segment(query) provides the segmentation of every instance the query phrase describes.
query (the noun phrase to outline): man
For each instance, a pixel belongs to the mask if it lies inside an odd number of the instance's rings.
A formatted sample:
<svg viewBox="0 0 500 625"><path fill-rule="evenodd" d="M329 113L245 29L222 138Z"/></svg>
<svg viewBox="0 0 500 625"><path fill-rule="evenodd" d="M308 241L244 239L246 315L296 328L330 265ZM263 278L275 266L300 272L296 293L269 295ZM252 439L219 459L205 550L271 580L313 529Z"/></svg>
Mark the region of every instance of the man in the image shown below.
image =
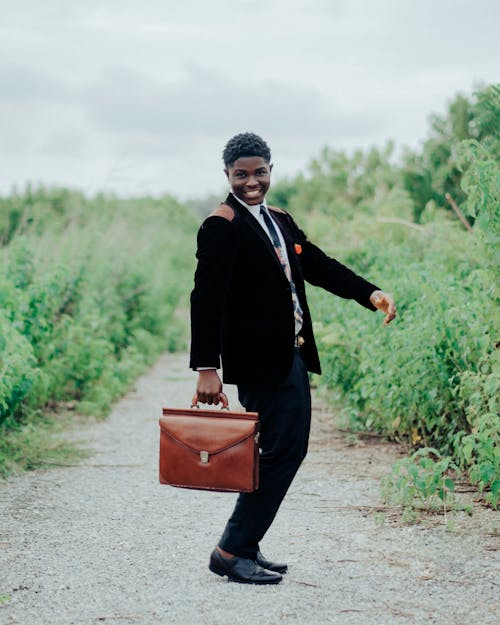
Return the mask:
<svg viewBox="0 0 500 625"><path fill-rule="evenodd" d="M258 412L261 424L260 445L260 487L254 493L241 493L217 547L211 554L209 568L215 573L241 583L268 584L279 583L287 569L286 564L269 561L260 552L259 543L270 525L307 451L311 414L308 371L321 373L303 281L323 288L338 296L353 299L370 310L380 309L386 314L385 323L389 323L397 313L392 298L323 252L308 240L289 214L279 208L268 206L265 197L269 187L272 167L270 150L264 140L252 133L242 133L230 139L223 152L225 172L232 190L226 200L203 223L198 234L197 266L191 300L191 367L198 371L197 394L199 401L218 405L223 385L217 371L222 362L224 383L237 384L239 399L246 410Z"/></svg>

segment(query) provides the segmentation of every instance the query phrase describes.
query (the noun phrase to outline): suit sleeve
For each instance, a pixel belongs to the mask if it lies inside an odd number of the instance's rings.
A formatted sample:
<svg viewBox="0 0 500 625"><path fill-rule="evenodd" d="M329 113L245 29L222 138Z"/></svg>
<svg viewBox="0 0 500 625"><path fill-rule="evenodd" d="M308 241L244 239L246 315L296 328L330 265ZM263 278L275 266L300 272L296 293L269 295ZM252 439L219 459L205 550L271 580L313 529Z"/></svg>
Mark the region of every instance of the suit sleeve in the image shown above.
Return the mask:
<svg viewBox="0 0 500 625"><path fill-rule="evenodd" d="M220 333L224 304L232 274L233 260L236 248L236 234L234 224L223 217L215 216L206 219L198 232L196 256L198 260L194 278L194 287L191 294L191 342L190 367L194 369L198 367L220 368Z"/></svg>
<svg viewBox="0 0 500 625"><path fill-rule="evenodd" d="M296 231L296 235L302 248L301 259L305 280L314 286L318 286L342 298L353 299L361 305L373 311L377 310L369 300L370 295L380 287L369 282L341 263L325 254L320 248L308 240L306 235L295 223L292 218L293 225Z"/></svg>

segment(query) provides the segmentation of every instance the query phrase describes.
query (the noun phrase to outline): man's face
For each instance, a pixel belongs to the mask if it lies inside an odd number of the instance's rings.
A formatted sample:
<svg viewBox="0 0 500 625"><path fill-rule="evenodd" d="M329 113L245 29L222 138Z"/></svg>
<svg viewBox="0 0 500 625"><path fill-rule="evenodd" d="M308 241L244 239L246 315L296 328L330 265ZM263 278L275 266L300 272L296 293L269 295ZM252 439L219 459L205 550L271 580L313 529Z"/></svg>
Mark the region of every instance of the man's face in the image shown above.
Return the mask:
<svg viewBox="0 0 500 625"><path fill-rule="evenodd" d="M234 162L231 166L224 170L233 191L234 195L249 205L256 205L261 204L270 185L270 177L272 166L264 158L257 156L241 157Z"/></svg>

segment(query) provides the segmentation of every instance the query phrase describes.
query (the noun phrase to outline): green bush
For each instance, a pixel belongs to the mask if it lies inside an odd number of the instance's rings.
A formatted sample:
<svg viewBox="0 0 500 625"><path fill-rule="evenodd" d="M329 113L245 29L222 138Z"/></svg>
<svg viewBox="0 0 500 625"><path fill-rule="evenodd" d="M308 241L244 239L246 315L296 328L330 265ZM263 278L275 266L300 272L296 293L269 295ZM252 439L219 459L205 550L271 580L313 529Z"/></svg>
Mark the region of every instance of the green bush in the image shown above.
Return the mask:
<svg viewBox="0 0 500 625"><path fill-rule="evenodd" d="M403 509L403 519L410 522L418 520L419 511L434 512L455 509L465 509L469 514L473 511L470 506L459 505L454 495L455 487L454 481L449 476L451 472L457 473L458 468L449 457L443 457L437 450L430 448L422 448L413 453L411 457L403 459L395 463L391 473L382 479L382 491L386 500L394 504L401 505Z"/></svg>
<svg viewBox="0 0 500 625"><path fill-rule="evenodd" d="M349 157L325 149L320 158L312 163L309 176L278 186L278 194L288 193L286 204L304 226L308 235L328 252L389 292L394 291L399 316L388 328L382 326L382 318L316 289L309 293L324 372L318 383L342 396L343 413L352 428L376 430L413 448L435 448L445 463L467 471L471 481L487 492L486 498L495 508L498 504L500 471L498 401L500 374L498 351L498 279L500 228L500 118L500 87L492 86L475 95L473 103L459 97L450 110L449 119L435 119L431 138L424 145L424 154L414 162L425 165L418 189L408 187L408 159L399 167L387 162L391 152ZM442 202L448 190L458 201L474 222L474 234L468 233Z"/></svg>
<svg viewBox="0 0 500 625"><path fill-rule="evenodd" d="M175 350L186 340L186 322L175 317L176 309L185 305L192 275L197 220L172 198L123 200L102 196L87 201L80 193L63 190L28 190L25 196L17 195L0 200L0 238L5 244L0 250L0 426L4 434L64 402L76 403L79 412L97 415L106 413L115 399L126 390L132 380L165 349ZM11 217L14 205L19 219Z"/></svg>
<svg viewBox="0 0 500 625"><path fill-rule="evenodd" d="M32 388L37 375L35 358L32 347L28 340L13 327L11 323L0 312L0 422L13 414Z"/></svg>

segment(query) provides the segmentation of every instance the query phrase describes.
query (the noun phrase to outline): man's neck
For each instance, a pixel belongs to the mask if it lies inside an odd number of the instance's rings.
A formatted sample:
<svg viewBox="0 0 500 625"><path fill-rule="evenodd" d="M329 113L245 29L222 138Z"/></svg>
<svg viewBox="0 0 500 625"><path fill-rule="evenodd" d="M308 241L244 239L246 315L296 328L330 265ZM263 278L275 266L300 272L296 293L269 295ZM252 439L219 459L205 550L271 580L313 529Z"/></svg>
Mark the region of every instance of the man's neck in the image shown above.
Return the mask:
<svg viewBox="0 0 500 625"><path fill-rule="evenodd" d="M267 209L267 204L265 199L260 203L256 205L250 205L245 202L236 196L232 190L231 189L231 193L234 198L243 206L249 210L254 211L258 210L260 206L264 205Z"/></svg>

